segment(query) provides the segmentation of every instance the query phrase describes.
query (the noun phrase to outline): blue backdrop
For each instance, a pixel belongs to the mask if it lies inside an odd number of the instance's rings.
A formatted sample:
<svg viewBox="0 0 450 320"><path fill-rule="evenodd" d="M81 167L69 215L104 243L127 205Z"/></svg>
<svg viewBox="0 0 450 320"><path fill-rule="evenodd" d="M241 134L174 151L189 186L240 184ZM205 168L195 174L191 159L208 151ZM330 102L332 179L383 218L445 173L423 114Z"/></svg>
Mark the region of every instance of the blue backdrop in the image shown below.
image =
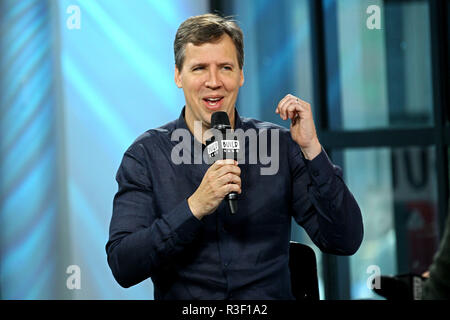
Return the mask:
<svg viewBox="0 0 450 320"><path fill-rule="evenodd" d="M108 228L112 210L112 200L117 188L114 178L123 154L136 137L148 129L159 126L177 117L184 103L183 94L174 84L173 40L179 24L189 16L208 12L208 1L109 0L63 1L29 0L15 1L1 0L2 49L1 68L1 145L0 285L1 299L153 299L152 282L148 281L127 290L121 288L113 278L106 261L105 245L108 237ZM65 272L70 265L78 266L80 273L80 288L70 289L66 281L76 274Z"/></svg>

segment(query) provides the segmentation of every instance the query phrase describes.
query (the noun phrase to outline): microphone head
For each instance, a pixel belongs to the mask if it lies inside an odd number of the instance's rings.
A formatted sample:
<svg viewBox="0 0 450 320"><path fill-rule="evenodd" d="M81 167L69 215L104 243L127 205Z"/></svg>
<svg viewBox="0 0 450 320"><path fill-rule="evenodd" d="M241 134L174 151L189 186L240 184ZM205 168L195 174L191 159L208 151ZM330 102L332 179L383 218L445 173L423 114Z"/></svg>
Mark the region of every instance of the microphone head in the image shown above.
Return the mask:
<svg viewBox="0 0 450 320"><path fill-rule="evenodd" d="M216 128L226 126L230 127L230 123L229 118L227 113L223 111L216 111L218 112L214 112L211 117L211 126L212 128Z"/></svg>

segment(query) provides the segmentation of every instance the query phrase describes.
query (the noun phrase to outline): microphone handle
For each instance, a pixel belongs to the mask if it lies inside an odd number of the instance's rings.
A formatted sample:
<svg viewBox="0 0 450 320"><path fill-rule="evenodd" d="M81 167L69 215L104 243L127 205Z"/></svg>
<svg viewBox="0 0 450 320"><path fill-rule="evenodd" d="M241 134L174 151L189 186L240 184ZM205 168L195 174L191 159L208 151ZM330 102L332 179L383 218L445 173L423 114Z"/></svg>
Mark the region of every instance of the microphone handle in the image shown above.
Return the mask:
<svg viewBox="0 0 450 320"><path fill-rule="evenodd" d="M226 197L231 213L234 214L237 212L238 206L237 202L238 198L238 194L235 192L230 192ZM235 151L233 151L233 158L236 162L237 158L237 155Z"/></svg>
<svg viewBox="0 0 450 320"><path fill-rule="evenodd" d="M234 214L237 212L238 207L237 202L237 198L238 194L236 192L232 192L226 196L227 202L228 202L231 213Z"/></svg>

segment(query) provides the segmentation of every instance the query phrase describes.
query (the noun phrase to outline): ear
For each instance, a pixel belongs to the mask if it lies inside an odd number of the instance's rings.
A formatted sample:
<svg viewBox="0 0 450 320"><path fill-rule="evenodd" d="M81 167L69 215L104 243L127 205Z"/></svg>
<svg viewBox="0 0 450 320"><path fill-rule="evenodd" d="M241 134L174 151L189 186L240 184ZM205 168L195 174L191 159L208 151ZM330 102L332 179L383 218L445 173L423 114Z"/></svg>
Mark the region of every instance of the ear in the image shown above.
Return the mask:
<svg viewBox="0 0 450 320"><path fill-rule="evenodd" d="M181 73L178 69L176 65L175 68L175 74L174 79L176 84L178 88L182 88Z"/></svg>
<svg viewBox="0 0 450 320"><path fill-rule="evenodd" d="M242 87L244 83L244 76L243 69L241 69L240 72L240 87Z"/></svg>

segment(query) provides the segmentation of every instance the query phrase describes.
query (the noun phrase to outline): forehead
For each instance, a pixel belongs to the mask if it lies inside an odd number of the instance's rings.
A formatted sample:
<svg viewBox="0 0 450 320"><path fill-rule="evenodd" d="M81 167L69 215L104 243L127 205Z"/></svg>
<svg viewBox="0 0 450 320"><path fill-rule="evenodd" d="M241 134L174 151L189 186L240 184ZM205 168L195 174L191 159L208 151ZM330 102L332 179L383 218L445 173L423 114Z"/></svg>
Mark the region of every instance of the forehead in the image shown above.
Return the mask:
<svg viewBox="0 0 450 320"><path fill-rule="evenodd" d="M192 43L188 43L185 48L185 62L189 64L195 63L199 63L228 62L237 63L237 51L233 41L229 36L225 34L225 35L213 42L209 42L199 45L195 45Z"/></svg>

